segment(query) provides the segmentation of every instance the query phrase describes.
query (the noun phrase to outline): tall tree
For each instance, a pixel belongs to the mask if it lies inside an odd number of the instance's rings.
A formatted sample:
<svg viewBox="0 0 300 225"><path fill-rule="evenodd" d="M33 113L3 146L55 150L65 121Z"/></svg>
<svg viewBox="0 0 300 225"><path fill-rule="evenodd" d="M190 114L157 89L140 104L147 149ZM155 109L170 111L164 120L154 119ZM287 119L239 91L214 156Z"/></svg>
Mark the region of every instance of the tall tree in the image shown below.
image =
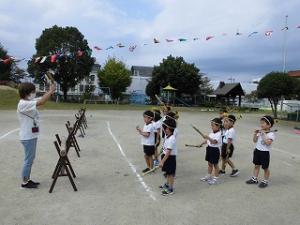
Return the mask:
<svg viewBox="0 0 300 225"><path fill-rule="evenodd" d="M282 97L288 98L294 94L295 94L296 88L295 82L295 78L293 78L289 77L287 73L277 72L273 72L266 74L260 81L257 88L257 94L258 98L268 98L269 102L270 102L274 118L277 118L277 108L279 101Z"/></svg>
<svg viewBox="0 0 300 225"><path fill-rule="evenodd" d="M121 61L115 58L108 58L105 65L104 65L103 69L100 70L98 74L100 85L100 86L105 87L109 87L111 92L111 94L113 99L118 99L126 89L131 83L131 74L130 70L127 69L125 64Z"/></svg>
<svg viewBox="0 0 300 225"><path fill-rule="evenodd" d="M200 70L193 64L186 63L182 57L174 57L170 55L160 63L160 65L154 67L152 75L152 80L148 84L146 88L146 94L154 99L155 94L159 94L162 88L169 84L179 90L175 93L179 96L182 94L188 94L192 96L197 93L200 83L201 85L201 80L202 76L199 72Z"/></svg>
<svg viewBox="0 0 300 225"><path fill-rule="evenodd" d="M8 60L4 61L4 60L9 58L9 55L8 57L7 52L1 44L0 42L0 60L1 58L0 67L0 80L3 80L7 81L11 80L11 74L12 66L12 62Z"/></svg>
<svg viewBox="0 0 300 225"><path fill-rule="evenodd" d="M67 96L67 91L83 79L88 76L92 69L95 60L91 56L91 50L88 45L87 41L78 29L74 27L60 27L56 26L44 30L41 35L36 41L36 54L33 55L32 60L28 64L28 72L34 75L37 80L40 81L47 70L52 69L55 73L54 79L60 86L63 92L65 101ZM48 56L44 62L36 62L36 57L43 57Z"/></svg>

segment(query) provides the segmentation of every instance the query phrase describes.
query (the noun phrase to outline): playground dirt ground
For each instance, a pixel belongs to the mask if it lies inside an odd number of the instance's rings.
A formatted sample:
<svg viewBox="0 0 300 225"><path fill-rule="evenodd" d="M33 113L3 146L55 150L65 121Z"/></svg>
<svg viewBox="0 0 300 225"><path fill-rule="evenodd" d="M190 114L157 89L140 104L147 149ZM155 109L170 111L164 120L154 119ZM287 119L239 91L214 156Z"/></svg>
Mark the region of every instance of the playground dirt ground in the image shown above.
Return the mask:
<svg viewBox="0 0 300 225"><path fill-rule="evenodd" d="M237 135L236 148L233 160L240 171L240 176L233 178L228 175L231 171L227 168L226 174L220 177L220 184L211 186L199 179L207 173L207 164L204 159L206 148L187 148L184 144L200 144L201 138L190 126L194 125L207 134L210 129L209 120L219 115L215 113L199 112L181 112L178 124L179 133L178 142L177 173L175 183L175 193L171 196L162 196L158 186L164 182L161 171L142 177L141 172L145 167L140 138L135 129L136 125L143 126L142 111L117 110L86 111L88 126L85 138L77 137L81 150L81 158L77 157L73 148L69 153L70 160L77 176L75 180L78 191L74 192L67 177L59 177L53 192L48 192L52 181L51 176L59 157L54 147L55 134L68 135L65 126L66 121L75 122L74 110L42 110L41 115L42 125L37 150L37 155L32 172L32 178L42 183L38 190L20 190L20 175L23 158L23 150L18 138L18 124L15 111L0 111L0 172L1 176L0 189L0 225L58 225L62 224L75 225L94 225L98 224L109 225L181 225L185 224L190 225L202 224L209 225L298 225L300 220L300 136L295 134L292 124L279 123L274 126L278 130L271 154L271 175L269 188L260 189L255 185L246 185L245 181L252 175L252 154L254 147L252 140L253 129L258 129L260 114L246 114L236 122Z"/></svg>

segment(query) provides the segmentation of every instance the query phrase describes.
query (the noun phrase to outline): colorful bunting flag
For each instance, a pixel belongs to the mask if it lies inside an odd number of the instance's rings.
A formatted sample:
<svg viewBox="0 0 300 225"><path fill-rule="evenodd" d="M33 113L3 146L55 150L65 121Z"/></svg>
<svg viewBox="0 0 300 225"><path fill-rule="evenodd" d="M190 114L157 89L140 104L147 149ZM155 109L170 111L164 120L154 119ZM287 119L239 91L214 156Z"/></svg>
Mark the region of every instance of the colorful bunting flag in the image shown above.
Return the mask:
<svg viewBox="0 0 300 225"><path fill-rule="evenodd" d="M133 45L129 47L129 51L132 52L136 49L137 45Z"/></svg>
<svg viewBox="0 0 300 225"><path fill-rule="evenodd" d="M187 41L187 39L183 38L179 38L178 41L183 42Z"/></svg>
<svg viewBox="0 0 300 225"><path fill-rule="evenodd" d="M196 41L200 39L196 37L192 39L194 40L192 41Z"/></svg>
<svg viewBox="0 0 300 225"><path fill-rule="evenodd" d="M115 48L112 46L110 46L105 49L108 50Z"/></svg>
<svg viewBox="0 0 300 225"><path fill-rule="evenodd" d="M120 48L126 47L120 43L115 46L118 46Z"/></svg>
<svg viewBox="0 0 300 225"><path fill-rule="evenodd" d="M289 29L287 25L286 27L282 28L281 31L288 30Z"/></svg>
<svg viewBox="0 0 300 225"><path fill-rule="evenodd" d="M43 56L39 63L44 63L46 61L47 57L48 56L44 56L44 58Z"/></svg>
<svg viewBox="0 0 300 225"><path fill-rule="evenodd" d="M300 28L300 24L299 26L296 27L299 28Z"/></svg>
<svg viewBox="0 0 300 225"><path fill-rule="evenodd" d="M206 39L207 42L209 40L215 37L213 36L207 36Z"/></svg>
<svg viewBox="0 0 300 225"><path fill-rule="evenodd" d="M57 54L53 54L55 55L51 55L50 59L51 63L55 63L57 59Z"/></svg>
<svg viewBox="0 0 300 225"><path fill-rule="evenodd" d="M258 34L258 32L253 32L249 34L248 37L250 37L256 34Z"/></svg>
<svg viewBox="0 0 300 225"><path fill-rule="evenodd" d="M77 53L77 57L79 57L83 56L84 52L80 50L78 50ZM58 58L61 58L61 55L59 55Z"/></svg>
<svg viewBox="0 0 300 225"><path fill-rule="evenodd" d="M41 57L37 57L36 59L35 57L35 63L38 63L41 59Z"/></svg>
<svg viewBox="0 0 300 225"><path fill-rule="evenodd" d="M160 43L160 41L158 39L154 38L153 40L155 44Z"/></svg>
<svg viewBox="0 0 300 225"><path fill-rule="evenodd" d="M3 61L4 64L9 64L11 61L11 59L9 58L5 59Z"/></svg>
<svg viewBox="0 0 300 225"><path fill-rule="evenodd" d="M97 46L94 46L94 50L95 49L99 51L103 50L99 47Z"/></svg>
<svg viewBox="0 0 300 225"><path fill-rule="evenodd" d="M268 37L272 36L273 32L274 31L266 31L265 34L265 36L270 36Z"/></svg>
<svg viewBox="0 0 300 225"><path fill-rule="evenodd" d="M173 42L175 40L171 39L166 39L166 42Z"/></svg>

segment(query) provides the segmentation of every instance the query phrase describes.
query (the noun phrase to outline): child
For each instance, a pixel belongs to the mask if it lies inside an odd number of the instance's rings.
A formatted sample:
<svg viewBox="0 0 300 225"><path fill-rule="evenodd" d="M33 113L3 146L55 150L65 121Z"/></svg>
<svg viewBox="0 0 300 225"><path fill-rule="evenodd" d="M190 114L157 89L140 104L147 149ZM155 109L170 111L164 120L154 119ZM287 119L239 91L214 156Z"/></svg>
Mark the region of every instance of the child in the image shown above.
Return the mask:
<svg viewBox="0 0 300 225"><path fill-rule="evenodd" d="M161 118L160 111L158 110L154 110L154 116L153 123L152 121L155 131L154 129L155 141L155 147L154 162L154 166L158 166L159 164L158 157L159 153L158 152L158 148L160 144L160 135L162 123Z"/></svg>
<svg viewBox="0 0 300 225"><path fill-rule="evenodd" d="M253 164L255 165L253 173L253 175L250 179L245 182L248 184L258 184L258 177L260 169L261 166L264 171L264 178L259 185L260 188L264 188L268 186L268 182L270 174L269 168L270 158L270 154L271 146L273 142L275 139L275 133L270 130L273 125L274 125L274 121L272 117L266 115L260 119L260 122L261 130L255 130L253 138L254 143L256 143L256 147L253 154Z"/></svg>
<svg viewBox="0 0 300 225"><path fill-rule="evenodd" d="M155 147L154 132L154 128L152 122L154 116L153 112L148 110L143 113L143 116L145 124L142 131L138 126L136 128L139 133L142 137L142 142L144 153L144 157L146 162L147 168L146 168L142 171L143 173L147 172L153 168L153 156L155 152Z"/></svg>
<svg viewBox="0 0 300 225"><path fill-rule="evenodd" d="M236 136L236 132L233 126L236 120L235 116L233 115L228 115L230 116L224 118L224 126L225 130L222 147L221 153L222 163L222 168L219 172L219 174L225 174L225 171L226 163L228 163L232 169L232 173L229 175L232 177L234 177L238 175L239 173L238 169L235 168L234 163L228 158L231 158L233 154L234 149L234 145L233 144L235 140Z"/></svg>
<svg viewBox="0 0 300 225"><path fill-rule="evenodd" d="M220 112L219 115L220 113L220 118L222 122L221 128L222 140L223 140L225 134L224 123L224 117L225 119L228 115L228 112L226 108L222 108L221 110L220 108Z"/></svg>
<svg viewBox="0 0 300 225"><path fill-rule="evenodd" d="M162 195L169 195L174 193L174 179L176 172L176 157L177 153L176 138L174 134L173 133L176 127L176 121L173 119L166 119L163 123L162 128L164 131L166 136L165 137L163 145L163 153L161 158L160 167L162 167L162 172L163 170L166 174L167 182L159 187L162 189Z"/></svg>
<svg viewBox="0 0 300 225"><path fill-rule="evenodd" d="M211 185L218 184L219 168L218 164L220 156L220 148L222 144L222 138L220 128L222 124L222 122L220 118L213 118L215 119L211 120L211 124L212 132L207 136L206 134L205 139L205 140L202 144L202 145L206 143L208 144L207 148L206 149L206 155L205 160L208 161L208 173L205 177L201 178L202 181L206 181ZM214 176L212 176L213 168L214 170Z"/></svg>

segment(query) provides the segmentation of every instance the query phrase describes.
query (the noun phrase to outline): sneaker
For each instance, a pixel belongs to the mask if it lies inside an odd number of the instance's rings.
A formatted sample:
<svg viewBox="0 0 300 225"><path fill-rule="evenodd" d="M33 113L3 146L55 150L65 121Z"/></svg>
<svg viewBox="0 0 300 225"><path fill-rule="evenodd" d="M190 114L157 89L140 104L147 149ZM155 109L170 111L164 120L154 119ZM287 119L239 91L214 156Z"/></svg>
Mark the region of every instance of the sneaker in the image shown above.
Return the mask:
<svg viewBox="0 0 300 225"><path fill-rule="evenodd" d="M209 175L204 176L206 177L200 178L200 180L205 182L210 180L213 178Z"/></svg>
<svg viewBox="0 0 300 225"><path fill-rule="evenodd" d="M150 169L151 168L147 168L145 169L141 172L145 173L149 171Z"/></svg>
<svg viewBox="0 0 300 225"><path fill-rule="evenodd" d="M160 185L159 188L162 189L168 189L169 188L168 184L165 183L164 185Z"/></svg>
<svg viewBox="0 0 300 225"><path fill-rule="evenodd" d="M247 183L245 184L258 184L258 182L257 178L251 177L253 178L251 178L245 182Z"/></svg>
<svg viewBox="0 0 300 225"><path fill-rule="evenodd" d="M175 192L174 191L169 189L166 189L162 190L162 195L165 196L171 195Z"/></svg>
<svg viewBox="0 0 300 225"><path fill-rule="evenodd" d="M158 160L154 160L153 164L155 165L153 166L157 166L155 167L159 166L159 161Z"/></svg>
<svg viewBox="0 0 300 225"><path fill-rule="evenodd" d="M226 173L225 170L220 170L219 173L221 175L225 174Z"/></svg>
<svg viewBox="0 0 300 225"><path fill-rule="evenodd" d="M231 171L233 172L230 174L231 177L235 177L239 175L240 171L239 173L239 170L236 169Z"/></svg>
<svg viewBox="0 0 300 225"><path fill-rule="evenodd" d="M263 181L258 185L260 189L261 188L266 188L268 186L268 182L267 181Z"/></svg>
<svg viewBox="0 0 300 225"><path fill-rule="evenodd" d="M35 182L31 180L29 180L28 183L32 183L32 184L37 186L41 184L39 182Z"/></svg>
<svg viewBox="0 0 300 225"><path fill-rule="evenodd" d="M25 188L30 189L37 188L38 186L32 183L32 182L28 182L25 184L21 184L21 189L27 189Z"/></svg>
<svg viewBox="0 0 300 225"><path fill-rule="evenodd" d="M219 183L218 178L213 178L207 182L209 183L207 184L212 185L217 185Z"/></svg>

